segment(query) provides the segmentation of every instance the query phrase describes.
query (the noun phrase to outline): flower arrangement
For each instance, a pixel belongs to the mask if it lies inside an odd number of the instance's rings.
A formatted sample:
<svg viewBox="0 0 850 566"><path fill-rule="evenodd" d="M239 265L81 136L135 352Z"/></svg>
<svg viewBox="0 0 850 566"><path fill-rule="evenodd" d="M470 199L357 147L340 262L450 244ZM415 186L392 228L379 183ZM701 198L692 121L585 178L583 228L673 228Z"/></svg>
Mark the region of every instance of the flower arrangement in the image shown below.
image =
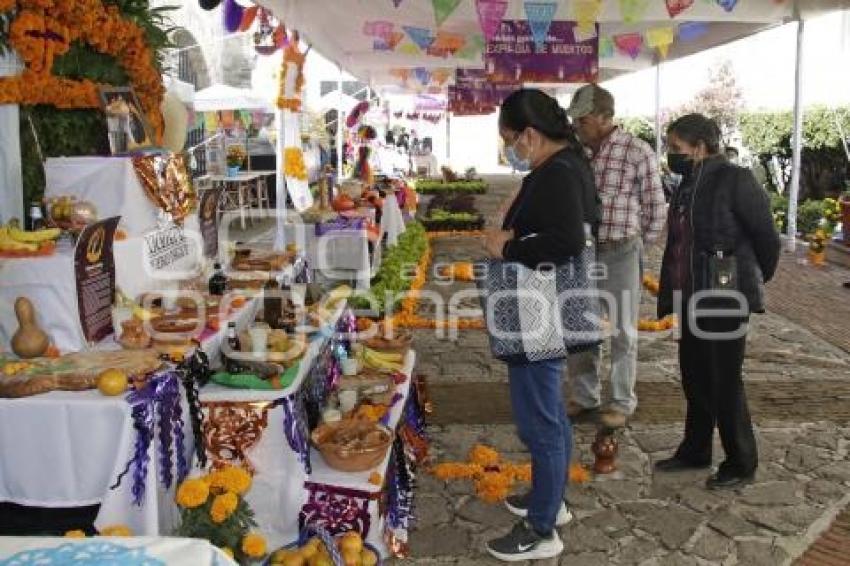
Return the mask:
<svg viewBox="0 0 850 566"><path fill-rule="evenodd" d="M252 480L250 474L242 468L229 466L200 477L186 479L177 489L175 499L181 510L181 525L176 534L180 536L205 539L218 546L241 563L265 557L267 551L266 541L261 535L249 532L252 527L256 527L253 512L243 497L251 488Z"/></svg>
<svg viewBox="0 0 850 566"><path fill-rule="evenodd" d="M108 5L100 0L70 0L59 2L48 0L1 0L0 7L7 10L17 6L19 10L9 28L9 46L19 54L25 63L25 70L18 76L0 78L0 104L17 103L28 105L46 104L66 109L98 108L100 104L96 84L88 80L72 80L51 75L54 58L67 52L72 44L78 41L88 44L97 52L114 57L126 73L150 124L160 139L164 126L160 107L165 93L154 52L147 43L145 30L133 20L124 17L116 5Z"/></svg>
<svg viewBox="0 0 850 566"><path fill-rule="evenodd" d="M296 147L288 147L284 149L284 173L286 177L293 178L304 181L308 179L307 169L305 163L303 153L301 149Z"/></svg>
<svg viewBox="0 0 850 566"><path fill-rule="evenodd" d="M244 148L240 144L235 144L227 147L226 159L228 167L241 167L247 158L247 154Z"/></svg>
<svg viewBox="0 0 850 566"><path fill-rule="evenodd" d="M809 236L809 245L808 256L811 263L816 266L821 266L825 264L826 243L829 238L827 231L823 228L818 228L814 233Z"/></svg>
<svg viewBox="0 0 850 566"><path fill-rule="evenodd" d="M494 503L504 500L509 494L516 481L527 483L531 481L531 464L515 464L502 461L501 455L493 448L477 443L470 451L467 463L451 462L438 464L431 469L431 473L436 477L444 481L455 479L471 479L474 483L477 496L485 502ZM584 483L589 481L589 473L579 464L573 464L569 471L570 481L574 483Z"/></svg>

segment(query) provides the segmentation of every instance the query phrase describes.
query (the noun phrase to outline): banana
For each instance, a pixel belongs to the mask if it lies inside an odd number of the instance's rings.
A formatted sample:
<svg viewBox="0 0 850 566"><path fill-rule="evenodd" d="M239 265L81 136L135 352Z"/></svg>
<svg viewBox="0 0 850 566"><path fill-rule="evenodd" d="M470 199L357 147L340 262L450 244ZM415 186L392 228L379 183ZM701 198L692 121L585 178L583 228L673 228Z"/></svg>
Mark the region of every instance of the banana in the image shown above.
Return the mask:
<svg viewBox="0 0 850 566"><path fill-rule="evenodd" d="M145 321L149 321L156 317L154 315L152 312L137 305L133 307L133 313L134 317L140 320Z"/></svg>
<svg viewBox="0 0 850 566"><path fill-rule="evenodd" d="M367 366L377 370L400 371L403 366L402 361L403 357L399 354L382 352L378 352L369 348L364 348L359 351L359 356L362 362Z"/></svg>
<svg viewBox="0 0 850 566"><path fill-rule="evenodd" d="M21 242L11 238L9 234L9 229L6 227L0 227L0 251L17 251L34 252L38 251L39 247L38 244Z"/></svg>
<svg viewBox="0 0 850 566"><path fill-rule="evenodd" d="M40 243L45 241L54 240L58 238L61 232L59 228L50 228L33 231L25 231L16 226L10 226L8 229L8 236L13 240L25 243Z"/></svg>

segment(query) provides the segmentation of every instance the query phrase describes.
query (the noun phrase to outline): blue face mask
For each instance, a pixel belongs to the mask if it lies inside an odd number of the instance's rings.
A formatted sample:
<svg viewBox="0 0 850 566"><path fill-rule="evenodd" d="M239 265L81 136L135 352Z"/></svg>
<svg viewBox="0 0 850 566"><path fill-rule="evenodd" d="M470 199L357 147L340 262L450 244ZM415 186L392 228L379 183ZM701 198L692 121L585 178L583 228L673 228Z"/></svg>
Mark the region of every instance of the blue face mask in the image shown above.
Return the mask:
<svg viewBox="0 0 850 566"><path fill-rule="evenodd" d="M529 157L524 158L520 158L516 150L516 142L512 145L506 147L505 156L507 160L513 169L519 172L528 172L531 168L531 162Z"/></svg>

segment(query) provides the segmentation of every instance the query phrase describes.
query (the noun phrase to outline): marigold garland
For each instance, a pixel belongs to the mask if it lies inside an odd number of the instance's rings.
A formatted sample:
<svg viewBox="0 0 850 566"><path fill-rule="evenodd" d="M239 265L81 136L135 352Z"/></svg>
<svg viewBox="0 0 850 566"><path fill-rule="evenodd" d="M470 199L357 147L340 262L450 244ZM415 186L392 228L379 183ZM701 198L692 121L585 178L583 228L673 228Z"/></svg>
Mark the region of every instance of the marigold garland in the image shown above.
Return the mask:
<svg viewBox="0 0 850 566"><path fill-rule="evenodd" d="M653 296L657 296L660 288L660 284L657 278L649 274L645 274L642 279L642 284L645 289Z"/></svg>
<svg viewBox="0 0 850 566"><path fill-rule="evenodd" d="M645 319L641 318L638 322L638 331L650 331L655 332L660 331L671 330L677 326L677 319L675 315L669 315L659 320Z"/></svg>
<svg viewBox="0 0 850 566"><path fill-rule="evenodd" d="M10 26L9 43L25 63L25 70L18 76L0 78L0 104L18 103L28 105L45 104L67 109L100 108L97 85L89 80L73 80L50 75L54 57L65 53L74 41L83 41L100 53L115 57L126 73L158 141L165 127L160 108L164 94L164 87L155 63L154 54L146 43L144 30L134 22L124 18L116 6L106 5L100 0L19 0L15 2L0 0L0 12L16 7L21 9Z"/></svg>
<svg viewBox="0 0 850 566"><path fill-rule="evenodd" d="M251 558L262 558L266 553L266 546L267 548L266 540L261 535L254 533L250 533L243 538L241 546L244 553Z"/></svg>
<svg viewBox="0 0 850 566"><path fill-rule="evenodd" d="M277 107L282 110L288 110L294 113L300 112L301 108L301 99L300 94L303 89L305 81L303 71L306 55L298 50L298 38L294 37L290 42L284 52L284 56L282 60L279 81L279 93L277 101ZM297 73L294 85L294 92L287 92L288 73L290 72L290 65L294 65L295 72Z"/></svg>
<svg viewBox="0 0 850 566"><path fill-rule="evenodd" d="M470 451L468 458L470 463L448 462L435 465L430 469L430 473L439 479L445 481L457 479L465 479L472 480L477 496L485 502L494 503L504 500L509 494L514 483L518 481L526 483L530 483L532 470L530 463L516 464L502 461L499 452L492 448L481 444L476 444ZM580 464L572 464L569 470L569 478L571 483L586 483L590 479L589 472Z"/></svg>
<svg viewBox="0 0 850 566"><path fill-rule="evenodd" d="M480 237L484 233L480 231L445 231L427 233L429 245L419 262L416 269L416 275L411 284L410 289L402 301L400 311L391 319L392 323L400 328L417 329L485 329L485 324L483 318L465 318L445 321L423 318L416 314L421 289L425 286L432 260L432 250L430 244L434 239L453 236Z"/></svg>
<svg viewBox="0 0 850 566"><path fill-rule="evenodd" d="M293 178L304 181L308 180L308 175L303 153L301 149L296 147L288 147L284 149L284 173L287 178Z"/></svg>

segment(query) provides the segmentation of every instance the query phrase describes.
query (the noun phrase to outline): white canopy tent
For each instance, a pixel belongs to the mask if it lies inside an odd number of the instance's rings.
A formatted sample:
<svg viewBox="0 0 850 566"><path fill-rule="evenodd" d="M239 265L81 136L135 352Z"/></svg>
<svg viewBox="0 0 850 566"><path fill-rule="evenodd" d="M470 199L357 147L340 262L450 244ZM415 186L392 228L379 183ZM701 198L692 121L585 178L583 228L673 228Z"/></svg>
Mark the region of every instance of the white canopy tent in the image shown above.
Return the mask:
<svg viewBox="0 0 850 566"><path fill-rule="evenodd" d="M242 89L222 84L215 84L196 93L194 97L194 109L199 112L211 112L227 110L261 110L269 112L274 112L273 104L258 94L246 89Z"/></svg>
<svg viewBox="0 0 850 566"><path fill-rule="evenodd" d="M260 0L260 4L272 10L290 27L298 29L304 39L343 69L377 87L388 82L386 78L393 68L481 68L484 62L480 54L470 59L434 57L424 53L414 54L373 50L373 38L363 33L365 23L376 21L391 21L399 32L405 25L437 30L432 2L423 0L404 0L396 6L387 0ZM717 2L694 2L674 18L670 14L664 0L647 0L636 18L627 22L618 0L600 0L601 6L597 16L601 38L610 38L619 34L641 32L667 26L674 27L686 22L700 22L704 27L704 33L687 41L676 40L670 47L665 60L680 58L749 36L772 27L793 21L799 21L795 102L795 131L802 131L802 71L800 67L804 20L824 13L848 7L848 0L746 0L724 3L733 7L727 11ZM644 47L635 58L615 50L610 56L600 58L600 81L659 64L655 50ZM470 37L481 32L474 0L461 0L458 6L439 26L439 31ZM794 170L789 201L788 222L789 248L794 249L801 148L801 136L794 136ZM559 0L554 20L575 20L575 1ZM509 0L504 20L526 20L523 0Z"/></svg>

